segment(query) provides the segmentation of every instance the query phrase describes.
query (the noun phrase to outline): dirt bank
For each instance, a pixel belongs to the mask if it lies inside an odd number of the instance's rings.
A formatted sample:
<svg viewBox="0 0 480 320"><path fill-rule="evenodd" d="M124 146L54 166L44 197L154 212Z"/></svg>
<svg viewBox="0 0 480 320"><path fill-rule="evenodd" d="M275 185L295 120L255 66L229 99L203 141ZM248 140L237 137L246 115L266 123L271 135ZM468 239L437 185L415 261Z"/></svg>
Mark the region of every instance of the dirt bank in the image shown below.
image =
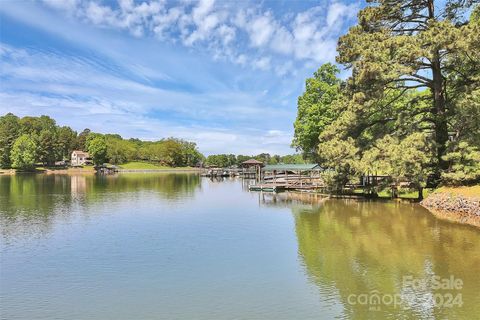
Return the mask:
<svg viewBox="0 0 480 320"><path fill-rule="evenodd" d="M14 169L0 169L0 175L14 175L16 173Z"/></svg>
<svg viewBox="0 0 480 320"><path fill-rule="evenodd" d="M94 174L95 170L94 169L89 167L90 168L78 168L58 169L47 169L42 171L41 173L50 174L61 174L66 175L64 174L75 175L90 174Z"/></svg>
<svg viewBox="0 0 480 320"><path fill-rule="evenodd" d="M461 223L469 224L480 228L480 186L475 186L471 187L449 188L441 188L437 190L421 202L421 205L430 210L437 217Z"/></svg>

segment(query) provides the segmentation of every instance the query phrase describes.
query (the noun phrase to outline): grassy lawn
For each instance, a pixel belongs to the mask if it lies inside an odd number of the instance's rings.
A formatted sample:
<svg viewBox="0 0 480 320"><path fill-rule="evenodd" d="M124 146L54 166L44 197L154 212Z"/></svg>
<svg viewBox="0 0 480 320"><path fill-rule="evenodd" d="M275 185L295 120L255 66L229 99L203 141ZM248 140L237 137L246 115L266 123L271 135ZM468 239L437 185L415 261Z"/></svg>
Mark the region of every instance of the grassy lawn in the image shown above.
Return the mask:
<svg viewBox="0 0 480 320"><path fill-rule="evenodd" d="M408 199L417 199L418 197L418 191L415 190L401 189L400 188L398 196L399 198ZM384 190L378 193L379 197L386 198L390 198L391 196L391 191L389 190ZM433 189L428 189L424 188L423 191L423 197L426 198L429 194L433 192Z"/></svg>
<svg viewBox="0 0 480 320"><path fill-rule="evenodd" d="M480 197L480 185L475 185L477 186L472 186L452 187L442 187L436 190L438 191L438 192L449 193L466 196L469 197Z"/></svg>
<svg viewBox="0 0 480 320"><path fill-rule="evenodd" d="M400 189L399 192L398 196L399 198L408 199L417 199L418 197L418 191L416 190L404 189ZM379 192L378 195L379 198L391 198L391 193L390 189L386 189ZM433 192L433 189L425 189L427 188L423 189L423 195L424 199L426 197ZM359 195L363 194L364 191L361 189L355 189L354 191L353 189L353 194L357 194Z"/></svg>
<svg viewBox="0 0 480 320"><path fill-rule="evenodd" d="M129 162L118 166L123 169L140 170L150 170L155 169L153 170L164 169L191 169L191 167L175 167L161 166L153 163L143 162Z"/></svg>

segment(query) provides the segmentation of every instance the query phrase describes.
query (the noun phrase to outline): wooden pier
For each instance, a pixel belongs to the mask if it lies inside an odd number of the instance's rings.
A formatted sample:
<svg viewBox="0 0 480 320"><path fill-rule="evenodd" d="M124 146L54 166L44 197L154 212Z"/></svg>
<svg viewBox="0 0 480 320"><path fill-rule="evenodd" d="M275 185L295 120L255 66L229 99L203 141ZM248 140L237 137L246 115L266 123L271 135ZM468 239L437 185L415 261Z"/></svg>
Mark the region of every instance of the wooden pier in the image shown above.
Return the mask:
<svg viewBox="0 0 480 320"><path fill-rule="evenodd" d="M252 191L257 191L276 192L283 191L285 190L285 186L284 185L270 184L254 184L249 186L249 190Z"/></svg>
<svg viewBox="0 0 480 320"><path fill-rule="evenodd" d="M105 175L109 175L114 174L118 172L118 167L114 165L106 164L102 164L104 165L95 166L94 169L97 174Z"/></svg>
<svg viewBox="0 0 480 320"><path fill-rule="evenodd" d="M239 169L233 168L206 168L202 174L201 175L201 176L206 177L213 178L234 177L239 176Z"/></svg>
<svg viewBox="0 0 480 320"><path fill-rule="evenodd" d="M268 165L262 168L260 173L258 182L249 186L249 190L254 191L258 191L277 192L287 190L295 190L308 191L315 190L325 187L320 175L322 168L315 164L281 164L279 165Z"/></svg>

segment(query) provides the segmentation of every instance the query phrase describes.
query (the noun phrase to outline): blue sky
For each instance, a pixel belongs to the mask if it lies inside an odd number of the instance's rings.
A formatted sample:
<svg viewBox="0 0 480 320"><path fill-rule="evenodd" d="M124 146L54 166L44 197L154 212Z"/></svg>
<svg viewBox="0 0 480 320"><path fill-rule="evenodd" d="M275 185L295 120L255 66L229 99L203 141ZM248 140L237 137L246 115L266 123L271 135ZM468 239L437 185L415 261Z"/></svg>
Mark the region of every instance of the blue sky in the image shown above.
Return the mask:
<svg viewBox="0 0 480 320"><path fill-rule="evenodd" d="M190 1L91 1L69 0L17 1L2 1L0 8L0 54L1 58L0 91L0 114L12 112L20 116L46 114L56 119L60 125L68 125L78 131L88 128L96 132L121 134L124 138L135 137L150 140L173 136L195 141L204 154L221 153L254 154L262 152L286 154L295 152L290 147L296 110L296 100L304 88L304 81L324 62L334 62L336 39L356 22L356 14L362 5L360 1Z"/></svg>

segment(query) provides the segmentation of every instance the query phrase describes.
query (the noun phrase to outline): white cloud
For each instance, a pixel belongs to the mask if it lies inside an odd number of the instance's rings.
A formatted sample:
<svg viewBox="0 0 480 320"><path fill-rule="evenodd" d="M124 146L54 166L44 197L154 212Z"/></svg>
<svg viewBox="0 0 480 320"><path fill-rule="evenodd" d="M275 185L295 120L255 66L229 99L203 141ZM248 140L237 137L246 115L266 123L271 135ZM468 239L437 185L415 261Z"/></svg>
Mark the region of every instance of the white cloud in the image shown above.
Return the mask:
<svg viewBox="0 0 480 320"><path fill-rule="evenodd" d="M236 33L235 28L223 24L218 28L218 32L222 42L223 42L224 45L227 45L235 39L235 35Z"/></svg>
<svg viewBox="0 0 480 320"><path fill-rule="evenodd" d="M79 0L43 0L45 4L53 8L63 10L69 12L73 12L77 8L79 4Z"/></svg>
<svg viewBox="0 0 480 320"><path fill-rule="evenodd" d="M291 54L293 52L294 48L294 43L293 41L294 39L291 33L284 27L279 27L275 32L275 33L272 40L271 46L274 51L287 55Z"/></svg>
<svg viewBox="0 0 480 320"><path fill-rule="evenodd" d="M109 7L103 6L100 5L94 2L90 2L86 8L85 9L85 15L89 20L95 24L102 24L104 23L117 25L116 18L113 12Z"/></svg>
<svg viewBox="0 0 480 320"><path fill-rule="evenodd" d="M266 70L270 69L270 57L263 57L253 61L252 64L255 69Z"/></svg>
<svg viewBox="0 0 480 320"><path fill-rule="evenodd" d="M245 65L247 62L247 58L245 54L241 54L239 55L233 60L235 64Z"/></svg>
<svg viewBox="0 0 480 320"><path fill-rule="evenodd" d="M274 22L269 11L257 17L254 17L247 25L247 30L249 34L251 44L256 47L261 47L267 44L271 37L273 33L274 29Z"/></svg>
<svg viewBox="0 0 480 320"><path fill-rule="evenodd" d="M225 58L237 64L245 64L243 56L254 57L268 54L271 60L293 59L298 60L310 60L320 63L334 60L336 46L333 44L346 23L354 19L359 7L357 3L346 4L336 0L299 12L278 16L270 9L252 3L216 2L212 0L169 2L156 0L137 2L130 0L119 0L118 8L109 2L70 0L66 1L44 0L46 4L58 10L75 12L74 16L98 26L122 29L137 37L153 35L162 40L180 42L189 47L204 48L211 51L214 59ZM259 68L258 63L252 63L253 68Z"/></svg>
<svg viewBox="0 0 480 320"><path fill-rule="evenodd" d="M175 7L166 10L160 13L155 15L152 19L153 23L153 32L161 38L168 37L168 31L172 29L179 21L182 15L182 9Z"/></svg>
<svg viewBox="0 0 480 320"><path fill-rule="evenodd" d="M295 73L295 69L293 64L291 61L287 61L287 62L279 64L278 63L275 67L275 70L276 74L282 77L290 73Z"/></svg>
<svg viewBox="0 0 480 320"><path fill-rule="evenodd" d="M49 10L35 2L9 2L0 7L0 11L16 21L42 31L47 44L24 48L0 46L1 61L0 112L12 112L22 115L50 114L62 124L71 125L80 130L86 127L100 131L107 127L109 132L118 132L124 136L154 139L172 135L197 141L204 152L264 153L289 153L296 98L302 89L304 79L323 62L334 60L336 41L339 32L354 15L357 7L336 1L302 11L283 15L260 4L241 2L147 1L120 1L118 5L109 1L45 1ZM48 39L59 39L72 45L70 53L62 53L62 46L50 51L57 43L48 43ZM250 33L254 26L260 34ZM132 40L130 35L145 38Z"/></svg>
<svg viewBox="0 0 480 320"><path fill-rule="evenodd" d="M149 117L139 113L123 113L123 106L114 104L109 101L95 99L80 101L73 100L66 97L45 97L32 94L19 96L0 92L0 114L12 112L19 116L39 116L45 114L53 115L59 125L68 125L78 132L86 128L102 133L117 133L126 138L139 138L145 140L157 140L168 137L173 136L197 142L200 151L207 155L216 153L255 154L266 152L273 154L286 154L294 152L288 147L292 138L291 133L274 130L242 130L215 128L201 125L187 126Z"/></svg>
<svg viewBox="0 0 480 320"><path fill-rule="evenodd" d="M270 125L261 118L266 111L272 115L269 119L273 122L291 117L291 112L267 104L262 101L268 99L261 90L257 93L237 91L231 88L220 91L218 87L197 93L168 90L124 77L121 71L112 66L107 69L93 60L49 52L21 49L2 44L0 47L2 74L9 81L3 81L0 91L0 110L4 113L25 111L24 113L56 115L63 112L78 116L89 116L93 118L102 114L110 114L127 118L152 113L161 114L168 119L173 118L187 119L194 123L206 122L217 125L223 125L227 120L242 128L245 124L254 125L261 120L263 126ZM144 66L139 65L130 70L137 69L140 75L145 75ZM260 59L260 66L268 65L268 60ZM167 76L161 79L168 81L173 78ZM149 73L156 75L158 73L150 69ZM209 81L207 77L200 76L205 81ZM136 136L131 131L130 136Z"/></svg>
<svg viewBox="0 0 480 320"><path fill-rule="evenodd" d="M203 0L198 3L198 5L192 9L190 17L185 13L186 19L191 19L193 26L194 24L193 30L184 40L185 45L191 45L197 41L207 39L211 35L213 31L216 27L222 20L222 15L214 11L214 0Z"/></svg>
<svg viewBox="0 0 480 320"><path fill-rule="evenodd" d="M328 26L330 27L336 24L343 25L343 19L347 18L350 19L355 17L359 9L358 5L355 3L347 5L339 2L333 2L329 7L326 21Z"/></svg>

